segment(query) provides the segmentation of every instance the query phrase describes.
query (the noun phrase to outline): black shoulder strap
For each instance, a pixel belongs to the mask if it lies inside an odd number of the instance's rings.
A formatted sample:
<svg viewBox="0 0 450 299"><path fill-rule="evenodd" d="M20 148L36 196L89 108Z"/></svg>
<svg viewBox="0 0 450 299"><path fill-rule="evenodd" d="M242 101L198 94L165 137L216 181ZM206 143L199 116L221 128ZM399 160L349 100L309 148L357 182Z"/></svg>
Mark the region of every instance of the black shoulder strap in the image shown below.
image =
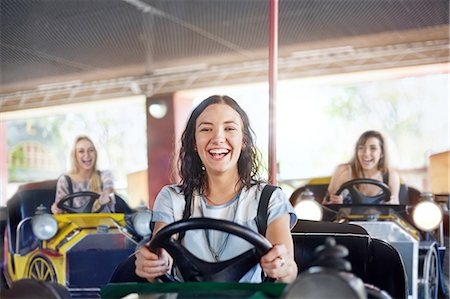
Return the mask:
<svg viewBox="0 0 450 299"><path fill-rule="evenodd" d="M388 186L389 184L389 171L387 171L387 172L383 174L382 179L383 179L383 183L387 184Z"/></svg>
<svg viewBox="0 0 450 299"><path fill-rule="evenodd" d="M191 213L191 207L192 197L192 193L189 193L185 194L185 208L183 212L183 215L182 220L188 219L190 217ZM185 233L185 231L181 231L179 235L179 241L181 242L184 237Z"/></svg>
<svg viewBox="0 0 450 299"><path fill-rule="evenodd" d="M99 170L97 170L98 176L99 174L100 184L100 190L103 191L103 182L101 178L101 171Z"/></svg>
<svg viewBox="0 0 450 299"><path fill-rule="evenodd" d="M256 223L258 228L258 232L262 235L264 236L266 235L268 216L268 207L269 201L273 192L279 187L267 184L263 189L258 207L256 218Z"/></svg>
<svg viewBox="0 0 450 299"><path fill-rule="evenodd" d="M182 219L184 220L189 218L191 214L191 207L192 197L192 193L189 193L185 195L185 208L183 213L183 217Z"/></svg>
<svg viewBox="0 0 450 299"><path fill-rule="evenodd" d="M71 176L65 175L64 176L68 183L68 188L69 194L73 194L74 193L73 190L72 181L70 177Z"/></svg>
<svg viewBox="0 0 450 299"><path fill-rule="evenodd" d="M258 207L257 215L255 220L258 228L258 232L262 235L265 236L267 228L268 214L268 204L273 192L279 187L267 184L263 189ZM191 214L191 210L192 194L185 194L185 208L183 214L183 220L189 218ZM180 242L184 237L184 232L181 232L179 236Z"/></svg>

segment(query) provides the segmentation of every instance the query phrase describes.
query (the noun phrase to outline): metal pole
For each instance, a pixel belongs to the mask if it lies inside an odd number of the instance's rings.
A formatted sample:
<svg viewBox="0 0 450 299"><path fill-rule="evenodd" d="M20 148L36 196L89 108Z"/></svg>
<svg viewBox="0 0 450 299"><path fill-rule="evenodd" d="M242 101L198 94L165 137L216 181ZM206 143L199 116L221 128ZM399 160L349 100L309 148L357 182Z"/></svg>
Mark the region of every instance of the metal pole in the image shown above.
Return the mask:
<svg viewBox="0 0 450 299"><path fill-rule="evenodd" d="M270 17L269 24L270 22L269 37L269 149L268 153L269 167L269 183L276 185L277 183L277 169L276 146L276 97L277 91L278 67L278 62L277 58L278 54L278 0L270 0L270 6L269 11Z"/></svg>

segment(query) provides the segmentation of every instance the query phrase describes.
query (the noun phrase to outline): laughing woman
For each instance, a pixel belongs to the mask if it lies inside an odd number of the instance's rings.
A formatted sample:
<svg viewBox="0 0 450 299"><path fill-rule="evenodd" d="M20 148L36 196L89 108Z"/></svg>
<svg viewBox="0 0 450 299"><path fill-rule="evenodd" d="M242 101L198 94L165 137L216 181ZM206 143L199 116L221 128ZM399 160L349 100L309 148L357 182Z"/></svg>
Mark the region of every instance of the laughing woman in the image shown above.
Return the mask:
<svg viewBox="0 0 450 299"><path fill-rule="evenodd" d="M91 191L100 194L91 211L98 212L101 205L105 205L99 212L105 213L114 212L113 179L111 171L101 171L97 170L97 151L91 139L86 136L80 136L76 138L71 154L71 168L70 172L60 177L57 182L55 201L51 208L53 214L65 213L57 207L57 203L63 198L69 194L84 191ZM78 207L83 206L89 198L87 197L77 197L73 199L73 206Z"/></svg>
<svg viewBox="0 0 450 299"><path fill-rule="evenodd" d="M324 198L324 204L339 204L346 203L347 199L345 194L336 195L336 191L338 191L339 187L348 181L355 179L373 179L385 183L389 188L391 192L391 197L387 204L399 204L400 179L398 173L389 167L388 159L388 155L384 138L381 133L371 130L365 132L359 137L354 150L354 155L350 162L346 164L342 164L337 167L331 179L328 189L329 196ZM357 187L359 192L366 196L375 196L380 193L380 188L376 186L368 184L363 184Z"/></svg>
<svg viewBox="0 0 450 299"><path fill-rule="evenodd" d="M257 232L258 230L255 219L263 187L267 184L258 179L259 160L247 114L242 109L233 99L227 96L211 96L198 105L192 112L182 136L179 158L179 173L182 179L178 185L165 186L157 196L154 206L155 233L165 226L182 218L185 205L185 194L191 194L192 204L191 217L206 217L231 221L244 225ZM290 229L296 222L294 211L283 191L278 188L272 193L269 201L266 237L274 247L260 259L260 262L241 278L240 282L261 282L261 270L268 276L281 282L290 283L296 278L298 270L294 260L293 245ZM181 244L196 256L210 262L215 262L228 260L248 250L251 245L227 234L195 230L186 232ZM171 270L172 260L166 251L155 253L143 245L136 254L136 274L151 281Z"/></svg>

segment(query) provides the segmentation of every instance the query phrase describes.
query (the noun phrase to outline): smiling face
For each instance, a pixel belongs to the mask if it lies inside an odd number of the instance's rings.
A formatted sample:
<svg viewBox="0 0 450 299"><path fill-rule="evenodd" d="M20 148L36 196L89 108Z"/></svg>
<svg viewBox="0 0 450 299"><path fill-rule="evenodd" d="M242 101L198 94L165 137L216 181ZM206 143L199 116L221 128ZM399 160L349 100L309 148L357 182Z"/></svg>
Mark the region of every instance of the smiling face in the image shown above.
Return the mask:
<svg viewBox="0 0 450 299"><path fill-rule="evenodd" d="M94 168L96 161L97 156L95 147L94 146L91 142L85 139L81 139L76 143L75 150L76 163L77 163L79 171L92 171Z"/></svg>
<svg viewBox="0 0 450 299"><path fill-rule="evenodd" d="M379 138L374 137L369 137L365 143L358 146L357 150L357 154L358 160L363 170L378 170L379 161L383 153L381 147Z"/></svg>
<svg viewBox="0 0 450 299"><path fill-rule="evenodd" d="M214 104L207 107L199 116L196 121L195 132L195 137L196 143L195 148L208 174L217 174L230 173L236 175L238 174L238 161L243 145L243 123L241 118L237 111L236 111L226 104Z"/></svg>

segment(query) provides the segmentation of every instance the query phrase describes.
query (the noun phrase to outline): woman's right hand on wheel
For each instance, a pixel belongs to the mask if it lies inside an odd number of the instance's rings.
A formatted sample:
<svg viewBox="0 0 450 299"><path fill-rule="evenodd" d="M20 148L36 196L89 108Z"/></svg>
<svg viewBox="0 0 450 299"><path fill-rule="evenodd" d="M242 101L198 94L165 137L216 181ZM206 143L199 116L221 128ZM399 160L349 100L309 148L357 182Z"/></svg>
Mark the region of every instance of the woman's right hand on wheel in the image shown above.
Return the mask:
<svg viewBox="0 0 450 299"><path fill-rule="evenodd" d="M58 208L56 203L53 203L51 206L51 212L54 214L60 214L64 212L62 210Z"/></svg>
<svg viewBox="0 0 450 299"><path fill-rule="evenodd" d="M329 195L329 196L327 204L342 204L343 202L343 197L340 195Z"/></svg>
<svg viewBox="0 0 450 299"><path fill-rule="evenodd" d="M171 258L165 250L161 249L158 255L150 251L146 246L142 246L136 253L136 263L135 261L136 270L135 271L137 275L148 280L148 281L153 282L155 278L161 276L170 271L171 267Z"/></svg>

